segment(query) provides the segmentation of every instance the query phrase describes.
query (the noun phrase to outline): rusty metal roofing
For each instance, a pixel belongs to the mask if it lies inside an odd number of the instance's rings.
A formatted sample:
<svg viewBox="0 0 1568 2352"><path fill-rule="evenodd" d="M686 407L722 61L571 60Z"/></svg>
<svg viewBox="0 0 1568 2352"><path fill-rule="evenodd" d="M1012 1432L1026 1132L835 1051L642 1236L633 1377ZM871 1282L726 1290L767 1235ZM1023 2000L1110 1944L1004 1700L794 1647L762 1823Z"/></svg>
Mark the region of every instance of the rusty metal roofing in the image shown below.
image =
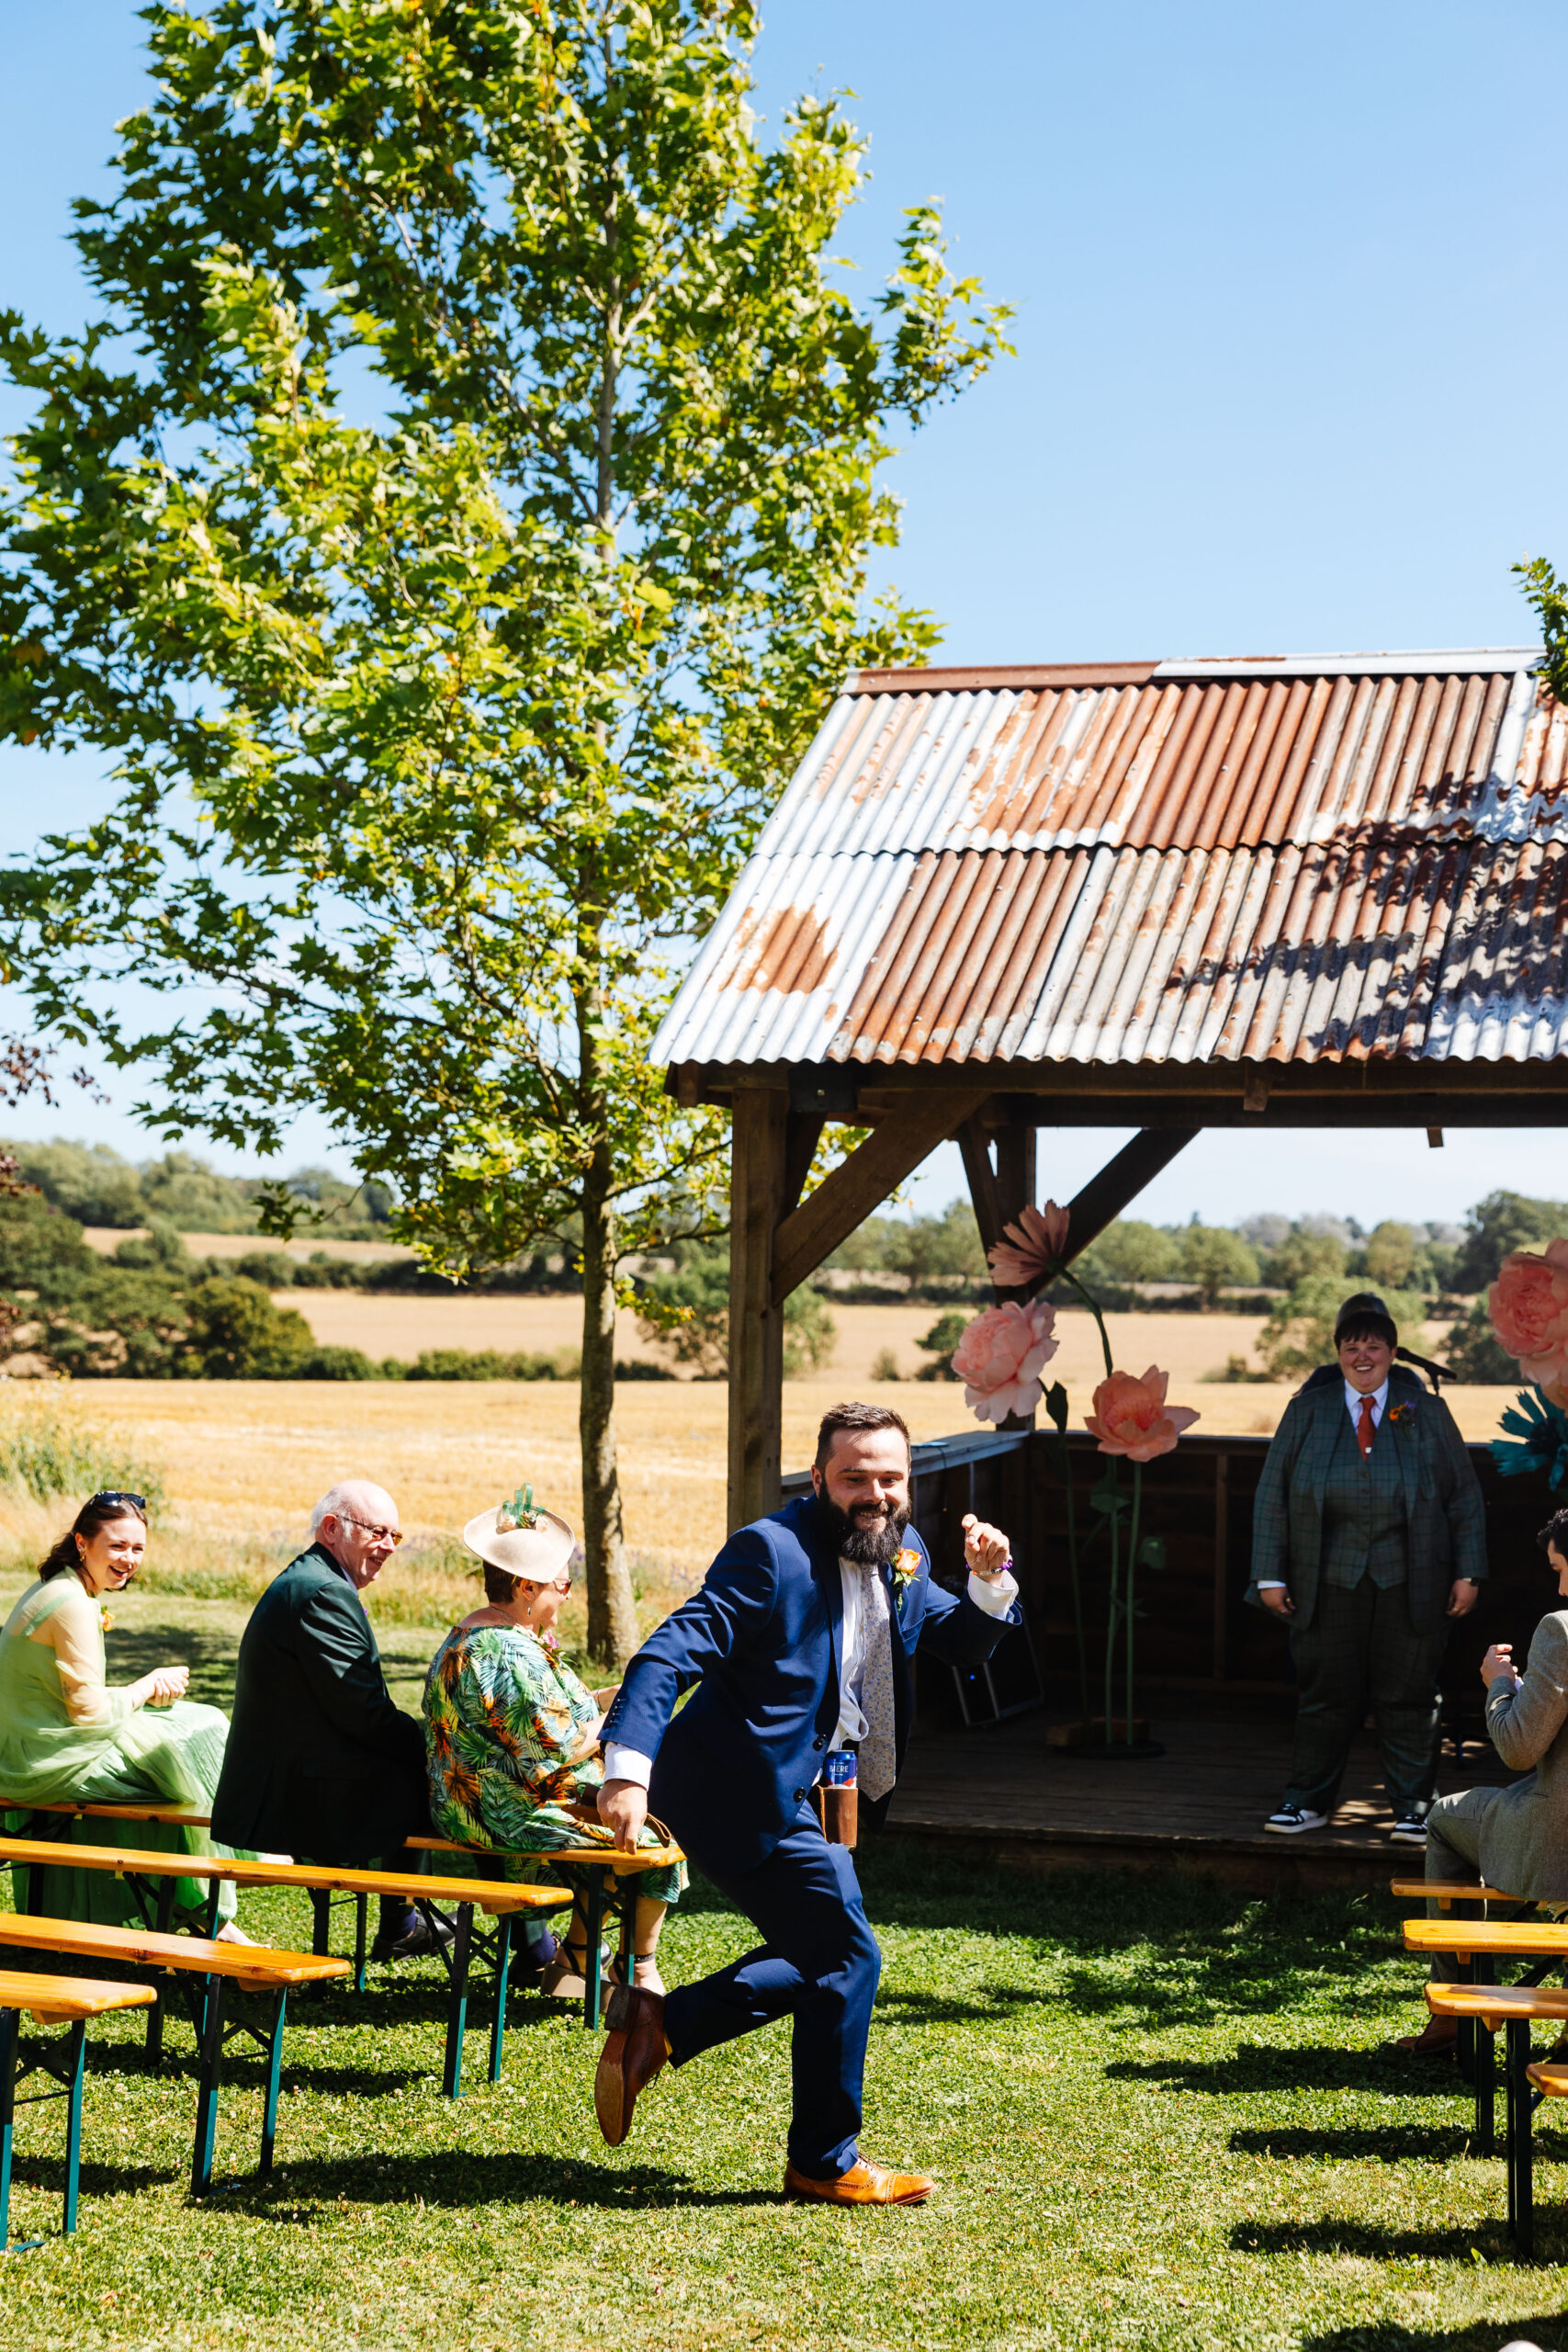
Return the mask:
<svg viewBox="0 0 1568 2352"><path fill-rule="evenodd" d="M688 975L653 1046L662 1063L1165 1062L1364 1058L1517 1060L1568 1055L1568 712L1540 685L1529 649L863 673L846 682Z"/></svg>

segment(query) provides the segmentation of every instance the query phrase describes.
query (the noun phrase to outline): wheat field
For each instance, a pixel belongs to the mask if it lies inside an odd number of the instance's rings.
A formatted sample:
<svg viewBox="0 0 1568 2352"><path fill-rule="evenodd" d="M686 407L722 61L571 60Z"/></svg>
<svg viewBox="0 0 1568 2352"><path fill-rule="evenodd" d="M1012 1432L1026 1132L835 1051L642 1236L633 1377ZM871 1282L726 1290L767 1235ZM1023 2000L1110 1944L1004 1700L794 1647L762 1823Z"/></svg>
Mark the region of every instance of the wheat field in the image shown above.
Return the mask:
<svg viewBox="0 0 1568 2352"><path fill-rule="evenodd" d="M375 1613L387 1623L449 1623L474 1601L457 1533L466 1520L525 1481L581 1526L576 1383L96 1382L75 1385L0 1381L0 1441L39 1420L89 1434L118 1464L116 1482L161 1484L165 1496L150 1544L145 1587L228 1601L251 1599L305 1541L310 1505L336 1478L372 1477L395 1495L409 1540L374 1589ZM646 1624L694 1586L725 1534L727 1390L720 1382L622 1383L617 1415L627 1541ZM1259 1327L1254 1317L1167 1314L1108 1317L1116 1363L1137 1373L1153 1363L1170 1374L1170 1400L1197 1408L1201 1432L1268 1434L1276 1426L1290 1387L1204 1381L1233 1354L1249 1354ZM786 1470L809 1461L820 1412L838 1395L874 1396L902 1411L918 1441L976 1427L953 1383L871 1383L866 1372L881 1348L915 1357L911 1332L929 1329L930 1308L837 1307L840 1340L831 1368L784 1387L783 1452ZM505 1337L480 1342L542 1350L568 1343L571 1299L410 1302L308 1293L310 1306L389 1306L405 1315L496 1306L513 1316ZM69 1520L73 1504L0 1487L0 1567L14 1577L31 1566ZM1092 1320L1071 1311L1058 1317L1059 1347L1047 1375L1064 1380L1079 1426L1102 1368ZM1461 1387L1446 1392L1467 1439L1492 1437L1511 1390ZM581 1638L581 1603L576 1599L563 1626L570 1642ZM441 1335L420 1345L470 1344Z"/></svg>

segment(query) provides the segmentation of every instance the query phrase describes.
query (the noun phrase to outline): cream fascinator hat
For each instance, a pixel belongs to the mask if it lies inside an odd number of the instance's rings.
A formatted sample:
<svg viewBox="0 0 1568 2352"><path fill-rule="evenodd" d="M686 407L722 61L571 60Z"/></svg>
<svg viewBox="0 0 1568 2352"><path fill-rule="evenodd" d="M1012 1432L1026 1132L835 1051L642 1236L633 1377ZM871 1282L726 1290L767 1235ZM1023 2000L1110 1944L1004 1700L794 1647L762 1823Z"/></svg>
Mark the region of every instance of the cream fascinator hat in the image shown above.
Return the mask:
<svg viewBox="0 0 1568 2352"><path fill-rule="evenodd" d="M558 1514L534 1503L531 1485L508 1500L470 1519L463 1530L463 1542L479 1558L515 1578L537 1585L552 1584L569 1564L577 1544L573 1529Z"/></svg>

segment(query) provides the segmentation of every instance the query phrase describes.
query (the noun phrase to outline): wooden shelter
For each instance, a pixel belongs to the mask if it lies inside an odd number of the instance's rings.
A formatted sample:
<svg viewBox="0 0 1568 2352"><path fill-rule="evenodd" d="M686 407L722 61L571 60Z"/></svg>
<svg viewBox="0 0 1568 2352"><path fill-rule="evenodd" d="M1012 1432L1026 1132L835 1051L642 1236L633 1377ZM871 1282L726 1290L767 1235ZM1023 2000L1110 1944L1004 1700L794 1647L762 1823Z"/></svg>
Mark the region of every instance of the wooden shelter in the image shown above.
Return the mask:
<svg viewBox="0 0 1568 2352"><path fill-rule="evenodd" d="M1052 1183L1037 1162L1037 1128L1083 1125L1140 1131L1072 1202L1068 1255L1082 1250L1204 1126L1416 1125L1439 1144L1445 1126L1568 1123L1568 715L1538 679L1539 648L860 673L847 680L683 984L653 1046L680 1101L727 1103L734 1119L728 1512L734 1526L778 1505L784 1302L942 1141L958 1137L984 1240ZM869 1130L809 1198L802 1191L825 1123Z"/></svg>

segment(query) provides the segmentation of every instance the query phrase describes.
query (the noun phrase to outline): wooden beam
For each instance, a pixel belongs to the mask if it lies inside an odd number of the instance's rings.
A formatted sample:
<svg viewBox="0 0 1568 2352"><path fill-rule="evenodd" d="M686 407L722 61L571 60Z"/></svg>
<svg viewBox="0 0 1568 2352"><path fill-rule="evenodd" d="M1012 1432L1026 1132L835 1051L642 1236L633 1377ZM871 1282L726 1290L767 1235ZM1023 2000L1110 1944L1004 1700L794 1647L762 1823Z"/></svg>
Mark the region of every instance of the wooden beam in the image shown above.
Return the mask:
<svg viewBox="0 0 1568 2352"><path fill-rule="evenodd" d="M733 1110L728 1338L728 1526L731 1531L777 1509L780 1501L783 1359L782 1300L775 1299L771 1282L774 1239L782 1208L786 1153L787 1095L781 1088L739 1092Z"/></svg>
<svg viewBox="0 0 1568 2352"><path fill-rule="evenodd" d="M940 1143L950 1138L987 1098L989 1089L966 1092L944 1090L915 1097L907 1107L884 1121L778 1228L773 1243L772 1301L778 1307ZM739 1123L742 1095L737 1094L736 1116Z"/></svg>
<svg viewBox="0 0 1568 2352"><path fill-rule="evenodd" d="M965 1121L957 1133L970 1195L983 1247L987 1252L1001 1239L1002 1213L996 1172L990 1158L991 1136L976 1115Z"/></svg>
<svg viewBox="0 0 1568 2352"><path fill-rule="evenodd" d="M825 1122L821 1116L790 1111L786 1114L784 1180L779 1207L780 1219L794 1210L801 1199Z"/></svg>
<svg viewBox="0 0 1568 2352"><path fill-rule="evenodd" d="M1069 1204L1069 1226L1065 1258L1069 1261L1082 1252L1201 1130L1196 1127L1145 1128L1077 1194Z"/></svg>

